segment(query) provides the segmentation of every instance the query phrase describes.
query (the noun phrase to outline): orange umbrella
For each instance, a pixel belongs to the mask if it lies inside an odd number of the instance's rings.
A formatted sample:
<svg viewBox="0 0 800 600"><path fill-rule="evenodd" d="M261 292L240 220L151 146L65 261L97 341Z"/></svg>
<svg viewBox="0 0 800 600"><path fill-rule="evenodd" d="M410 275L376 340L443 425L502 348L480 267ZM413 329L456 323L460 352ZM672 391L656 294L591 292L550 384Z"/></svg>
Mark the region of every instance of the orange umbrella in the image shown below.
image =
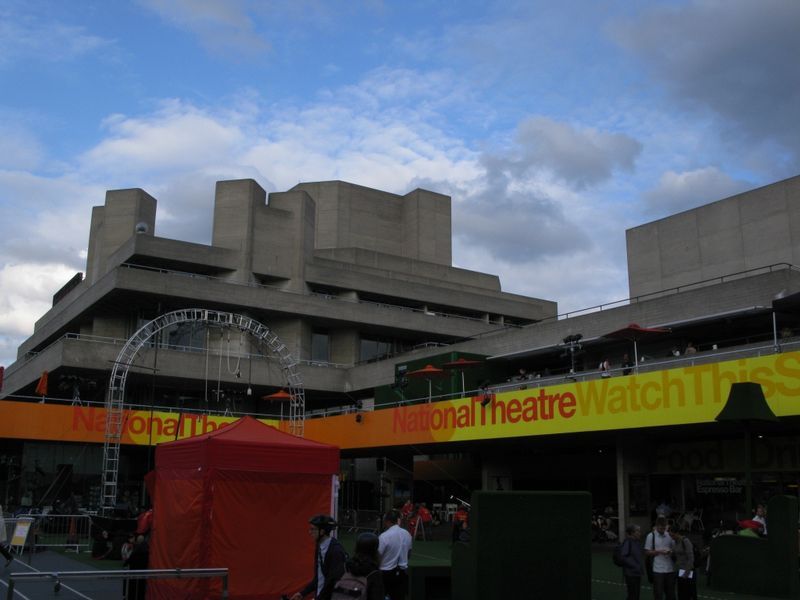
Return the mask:
<svg viewBox="0 0 800 600"><path fill-rule="evenodd" d="M262 396L262 400L277 401L282 402L292 400L293 396L284 390L282 389L274 393L268 395ZM283 404L281 404L280 417L282 421L283 415Z"/></svg>
<svg viewBox="0 0 800 600"><path fill-rule="evenodd" d="M481 364L483 361L472 359L467 359L463 357L459 357L457 360L448 362L442 365L443 368L453 370L458 370L461 372L462 390L462 397L465 393L465 382L464 369Z"/></svg>
<svg viewBox="0 0 800 600"><path fill-rule="evenodd" d="M44 370L35 389L35 394L44 397L48 395L48 371Z"/></svg>
<svg viewBox="0 0 800 600"><path fill-rule="evenodd" d="M445 372L443 369L435 367L429 363L423 368L408 372L406 377L418 377L427 379L429 386L429 403L432 398L432 378L435 377L442 376Z"/></svg>
<svg viewBox="0 0 800 600"><path fill-rule="evenodd" d="M262 396L262 400L267 400L274 401L276 400L281 401L292 400L292 395L282 389L277 392L268 395Z"/></svg>

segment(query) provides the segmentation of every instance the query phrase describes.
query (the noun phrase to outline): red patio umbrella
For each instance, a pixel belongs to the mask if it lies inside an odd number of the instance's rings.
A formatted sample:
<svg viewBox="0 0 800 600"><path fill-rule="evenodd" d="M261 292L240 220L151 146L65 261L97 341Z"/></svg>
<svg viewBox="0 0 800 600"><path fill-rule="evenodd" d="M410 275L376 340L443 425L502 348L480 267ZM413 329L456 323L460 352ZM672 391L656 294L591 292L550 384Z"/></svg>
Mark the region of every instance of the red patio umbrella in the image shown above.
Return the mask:
<svg viewBox="0 0 800 600"><path fill-rule="evenodd" d="M449 370L459 370L461 374L462 390L462 397L465 393L465 378L464 373L465 369L482 364L483 361L472 359L467 359L463 357L459 357L457 360L451 361L443 364L442 367Z"/></svg>
<svg viewBox="0 0 800 600"><path fill-rule="evenodd" d="M638 342L642 340L672 332L670 328L654 327L650 328L642 327L635 323L631 323L625 327L611 332L601 337L620 339L632 341L634 348L635 368L638 369Z"/></svg>
<svg viewBox="0 0 800 600"><path fill-rule="evenodd" d="M279 401L284 401L292 399L292 395L282 389L274 393L267 395L261 397L262 400Z"/></svg>
<svg viewBox="0 0 800 600"><path fill-rule="evenodd" d="M271 394L262 396L261 400L278 401L283 402L291 400L293 397L291 394L282 389L278 391ZM282 421L283 415L283 404L281 404L280 418Z"/></svg>
<svg viewBox="0 0 800 600"><path fill-rule="evenodd" d="M410 377L423 378L427 379L429 386L429 394L428 401L430 402L432 398L432 378L441 376L446 372L442 369L429 364L422 368L408 372L405 376Z"/></svg>

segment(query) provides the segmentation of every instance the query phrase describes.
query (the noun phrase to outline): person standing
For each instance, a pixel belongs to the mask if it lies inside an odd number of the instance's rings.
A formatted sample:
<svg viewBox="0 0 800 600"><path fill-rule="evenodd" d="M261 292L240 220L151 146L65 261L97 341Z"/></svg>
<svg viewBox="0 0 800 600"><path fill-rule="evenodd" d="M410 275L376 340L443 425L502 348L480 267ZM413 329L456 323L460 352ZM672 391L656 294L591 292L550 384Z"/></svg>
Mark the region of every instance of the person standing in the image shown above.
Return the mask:
<svg viewBox="0 0 800 600"><path fill-rule="evenodd" d="M340 579L345 572L346 553L341 543L330 535L337 525L336 521L329 515L319 514L309 519L309 534L315 541L315 550L314 573L313 577L303 589L291 596L291 600L301 600L313 592L317 600L330 600L335 583Z"/></svg>
<svg viewBox="0 0 800 600"><path fill-rule="evenodd" d="M127 567L132 570L144 570L148 569L149 561L149 545L144 536L140 535L136 537L134 546L129 557L124 561L123 566ZM145 600L146 596L147 583L147 579L131 579L126 581L126 600Z"/></svg>
<svg viewBox="0 0 800 600"><path fill-rule="evenodd" d="M622 374L626 376L631 374L633 367L629 355L625 353L622 359Z"/></svg>
<svg viewBox="0 0 800 600"><path fill-rule="evenodd" d="M626 527L626 538L621 547L620 554L623 564L623 574L627 591L626 600L639 600L640 596L641 583L641 579L644 572L644 561L643 550L641 540L641 528L637 525L631 524Z"/></svg>
<svg viewBox="0 0 800 600"><path fill-rule="evenodd" d="M379 537L380 569L382 573L385 593L390 600L405 600L408 592L408 559L412 544L412 538L408 531L399 526L400 515L397 511L393 510L385 515L384 520L385 531Z"/></svg>
<svg viewBox="0 0 800 600"><path fill-rule="evenodd" d="M667 531L667 518L660 516L656 519L654 530L649 533L645 541L644 553L648 556L653 557L653 588L654 600L675 600L675 569L672 558L672 554L674 546L674 541Z"/></svg>
<svg viewBox="0 0 800 600"><path fill-rule="evenodd" d="M339 596L361 597L361 591L366 587L365 600L385 600L385 595L382 574L379 568L379 539L377 535L371 532L365 532L358 535L355 543L354 556L346 562L346 574L334 585L334 595Z"/></svg>
<svg viewBox="0 0 800 600"><path fill-rule="evenodd" d="M608 358L604 357L601 361L598 368L601 374L601 378L606 378L611 377L611 366Z"/></svg>
<svg viewBox="0 0 800 600"><path fill-rule="evenodd" d="M694 549L692 543L688 538L677 531L670 528L669 532L674 542L673 555L677 572L677 596L678 600L697 600L696 579L696 572L694 568Z"/></svg>
<svg viewBox="0 0 800 600"><path fill-rule="evenodd" d="M3 507L0 505L0 553L6 559L5 567L8 567L13 561L13 556L6 545L7 539L6 524L3 515Z"/></svg>
<svg viewBox="0 0 800 600"><path fill-rule="evenodd" d="M762 525L761 532L765 537L767 534L766 509L763 504L758 504L756 508L755 514L752 520Z"/></svg>

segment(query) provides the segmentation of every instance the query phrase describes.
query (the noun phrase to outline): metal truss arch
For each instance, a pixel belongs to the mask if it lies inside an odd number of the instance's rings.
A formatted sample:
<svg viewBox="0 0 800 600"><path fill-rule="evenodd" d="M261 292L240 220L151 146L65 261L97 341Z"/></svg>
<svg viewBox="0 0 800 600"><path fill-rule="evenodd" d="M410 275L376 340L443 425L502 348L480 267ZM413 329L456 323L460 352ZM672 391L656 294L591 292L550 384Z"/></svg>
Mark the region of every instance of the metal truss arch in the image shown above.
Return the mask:
<svg viewBox="0 0 800 600"><path fill-rule="evenodd" d="M302 437L304 433L305 409L305 394L297 362L279 337L267 327L254 319L239 314L206 309L193 308L178 310L159 316L142 327L129 338L119 353L113 365L105 405L106 413L103 460L102 511L105 515L116 507L120 448L123 429L124 399L128 371L139 352L151 338L165 328L178 324L190 322L204 323L211 327L234 328L251 335L260 347L265 348L279 360L291 396L289 414L289 432Z"/></svg>

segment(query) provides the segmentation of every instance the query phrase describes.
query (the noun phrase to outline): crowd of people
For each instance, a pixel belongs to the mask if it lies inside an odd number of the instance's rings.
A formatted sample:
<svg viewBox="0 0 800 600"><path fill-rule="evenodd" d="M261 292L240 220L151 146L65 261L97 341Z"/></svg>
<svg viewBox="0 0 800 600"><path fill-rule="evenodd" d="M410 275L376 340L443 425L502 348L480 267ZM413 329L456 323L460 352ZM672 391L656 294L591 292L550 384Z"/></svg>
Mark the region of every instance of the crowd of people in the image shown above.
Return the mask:
<svg viewBox="0 0 800 600"><path fill-rule="evenodd" d="M338 525L329 515L316 515L309 520L309 534L315 541L314 568L312 577L306 586L289 596L289 600L301 600L311 596L319 600L333 600L364 597L368 600L405 600L408 593L408 561L413 539L406 528L401 526L402 516L401 511L391 510L383 518L385 530L379 535L371 532L363 532L357 537L353 556L349 559L341 543L331 535Z"/></svg>
<svg viewBox="0 0 800 600"><path fill-rule="evenodd" d="M627 592L626 600L639 600L642 578L646 576L652 586L654 600L697 600L697 577L701 569L708 571L710 560L707 549L695 547L690 538L660 512L652 529L642 541L642 528L634 523L626 527L625 540L614 549L614 561L622 570ZM767 532L766 510L764 505L760 504L755 508L753 519L740 521L738 535L766 536Z"/></svg>

